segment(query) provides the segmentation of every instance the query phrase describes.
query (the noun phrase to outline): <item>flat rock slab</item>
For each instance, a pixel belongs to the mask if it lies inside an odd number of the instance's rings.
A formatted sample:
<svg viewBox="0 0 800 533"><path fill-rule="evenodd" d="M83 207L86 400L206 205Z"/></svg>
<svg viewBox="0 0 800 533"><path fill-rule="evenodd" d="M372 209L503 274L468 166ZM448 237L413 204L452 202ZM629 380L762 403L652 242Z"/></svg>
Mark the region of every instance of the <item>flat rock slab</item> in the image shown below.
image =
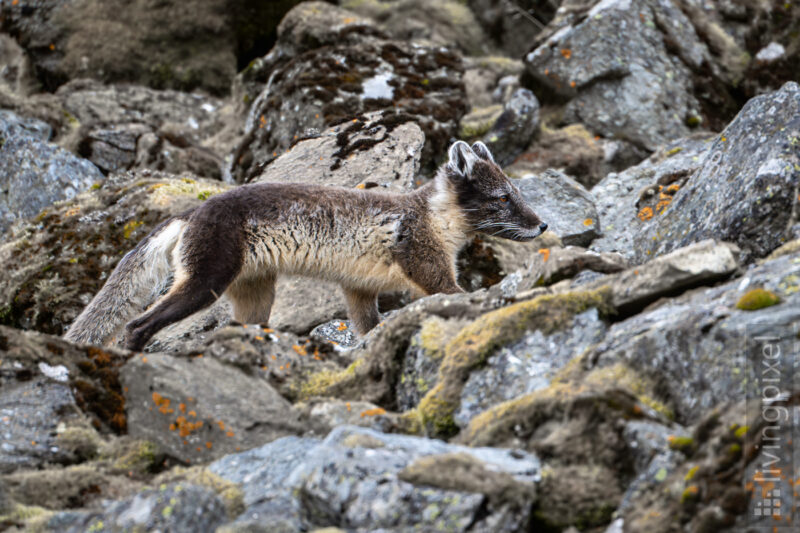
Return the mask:
<svg viewBox="0 0 800 533"><path fill-rule="evenodd" d="M537 175L529 175L516 182L526 201L533 210L549 226L548 231L554 232L565 245L588 246L599 234L600 222L593 195L575 180L558 171L549 170Z"/></svg>
<svg viewBox="0 0 800 533"><path fill-rule="evenodd" d="M120 371L120 378L125 391L129 432L132 436L153 441L163 448L168 454L192 464L210 460L240 449L247 449L287 435L303 432L298 415L289 403L264 380L246 374L240 370L209 357L180 358L162 354L146 354L131 359Z"/></svg>

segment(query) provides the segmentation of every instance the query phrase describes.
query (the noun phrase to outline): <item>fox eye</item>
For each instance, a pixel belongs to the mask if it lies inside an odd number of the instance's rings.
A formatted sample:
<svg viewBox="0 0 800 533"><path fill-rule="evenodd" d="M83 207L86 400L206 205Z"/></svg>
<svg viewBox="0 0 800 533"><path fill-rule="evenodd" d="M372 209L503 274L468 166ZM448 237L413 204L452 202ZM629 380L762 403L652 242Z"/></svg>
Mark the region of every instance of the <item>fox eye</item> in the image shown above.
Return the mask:
<svg viewBox="0 0 800 533"><path fill-rule="evenodd" d="M499 201L505 203L506 201L507 203L509 199L508 195L501 195L503 196L499 197Z"/></svg>

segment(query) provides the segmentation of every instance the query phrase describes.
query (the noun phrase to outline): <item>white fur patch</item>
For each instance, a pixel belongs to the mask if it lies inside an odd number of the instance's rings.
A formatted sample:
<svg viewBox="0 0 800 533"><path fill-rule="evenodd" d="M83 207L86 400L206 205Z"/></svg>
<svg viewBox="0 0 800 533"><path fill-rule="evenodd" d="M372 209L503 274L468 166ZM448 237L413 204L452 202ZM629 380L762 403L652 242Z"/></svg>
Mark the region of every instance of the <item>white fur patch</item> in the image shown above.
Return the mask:
<svg viewBox="0 0 800 533"><path fill-rule="evenodd" d="M469 177L471 176L473 166L480 159L472 150L468 144L463 141L456 141L450 148L448 153L449 157L448 167L459 174Z"/></svg>

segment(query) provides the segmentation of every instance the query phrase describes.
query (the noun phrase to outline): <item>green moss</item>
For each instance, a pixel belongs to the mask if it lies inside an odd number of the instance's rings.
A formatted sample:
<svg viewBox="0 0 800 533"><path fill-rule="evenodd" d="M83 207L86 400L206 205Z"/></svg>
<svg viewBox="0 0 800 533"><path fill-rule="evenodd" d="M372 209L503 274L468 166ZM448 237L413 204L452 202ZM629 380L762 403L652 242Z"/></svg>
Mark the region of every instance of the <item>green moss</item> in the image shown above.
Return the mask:
<svg viewBox="0 0 800 533"><path fill-rule="evenodd" d="M693 128L697 127L702 123L702 119L700 116L696 115L689 115L686 119L686 124L688 127Z"/></svg>
<svg viewBox="0 0 800 533"><path fill-rule="evenodd" d="M754 311L775 305L780 303L780 298L772 292L761 288L757 288L748 292L741 297L735 306L741 310Z"/></svg>
<svg viewBox="0 0 800 533"><path fill-rule="evenodd" d="M679 146L680 147L677 147L673 148L666 153L667 157L669 157L673 156L677 154L683 150L683 148Z"/></svg>
<svg viewBox="0 0 800 533"><path fill-rule="evenodd" d="M693 502L697 499L699 492L699 488L695 485L690 485L682 492L680 500L681 504L687 504Z"/></svg>
<svg viewBox="0 0 800 533"><path fill-rule="evenodd" d="M127 450L113 464L113 468L127 472L133 471L139 473L153 472L158 465L159 457L158 447L153 443L149 441L139 441L131 444Z"/></svg>
<svg viewBox="0 0 800 533"><path fill-rule="evenodd" d="M744 438L748 431L749 427L745 425L746 426L741 426L736 428L734 431L734 435L738 438Z"/></svg>
<svg viewBox="0 0 800 533"><path fill-rule="evenodd" d="M125 239L129 239L134 231L139 227L145 224L141 221L130 221L124 225L123 230L123 235Z"/></svg>
<svg viewBox="0 0 800 533"><path fill-rule="evenodd" d="M613 365L592 370L583 380L586 384L607 385L615 384L627 388L636 395L640 402L670 420L674 420L675 415L672 409L662 402L652 396L652 391L655 390L655 386L650 379L639 374L623 363L618 363Z"/></svg>
<svg viewBox="0 0 800 533"><path fill-rule="evenodd" d="M225 506L228 517L233 518L242 513L245 509L243 492L237 484L222 478L203 467L193 467L189 468L177 467L159 476L153 483L159 483L164 491L169 484L185 482L209 488L219 496Z"/></svg>
<svg viewBox="0 0 800 533"><path fill-rule="evenodd" d="M536 330L549 334L560 329L570 322L572 316L593 307L600 309L601 313L611 313L610 292L606 286L593 291L581 291L552 295L545 295L499 309L483 315L461 329L454 339L447 344L444 358L440 366L438 383L422 400L418 407L427 435L447 437L456 431L452 417L459 404L461 391L472 369L481 365L494 350L518 339L526 333Z"/></svg>
<svg viewBox="0 0 800 533"><path fill-rule="evenodd" d="M101 188L102 186L102 184L98 182L96 183L95 183L89 188L92 190L97 190Z"/></svg>
<svg viewBox="0 0 800 533"><path fill-rule="evenodd" d="M503 111L502 105L494 105L474 110L470 113L462 118L460 122L459 137L463 139L470 139L480 137L490 131Z"/></svg>
<svg viewBox="0 0 800 533"><path fill-rule="evenodd" d="M306 400L313 397L330 395L330 391L337 385L351 379L355 376L357 370L363 363L363 359L359 359L354 362L345 369L340 371L335 371L325 370L311 375L300 387L298 394L298 400Z"/></svg>
<svg viewBox="0 0 800 533"><path fill-rule="evenodd" d="M671 436L668 440L668 444L670 449L680 451L685 454L690 454L695 448L695 443L693 438L686 436Z"/></svg>

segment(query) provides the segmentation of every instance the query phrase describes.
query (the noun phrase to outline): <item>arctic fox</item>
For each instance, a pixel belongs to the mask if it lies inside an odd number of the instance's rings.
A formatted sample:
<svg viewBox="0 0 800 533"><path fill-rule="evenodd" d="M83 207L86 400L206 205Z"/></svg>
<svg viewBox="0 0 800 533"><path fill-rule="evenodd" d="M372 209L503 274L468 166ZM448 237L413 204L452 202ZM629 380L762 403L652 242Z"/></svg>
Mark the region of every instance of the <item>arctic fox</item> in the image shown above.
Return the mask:
<svg viewBox="0 0 800 533"><path fill-rule="evenodd" d="M242 186L210 198L203 205L161 223L120 261L105 285L71 325L64 338L83 343L104 344L118 334L126 322L126 347L139 352L157 331L212 304L224 293L232 302L235 320L244 323L267 323L274 299L276 277L281 274L310 276L339 283L344 291L351 320L362 335L378 324L377 293L408 288L423 294L463 292L456 282L455 256L471 234L480 232L518 241L532 240L548 228L526 204L517 187L503 173L484 144L458 141L449 148L449 161L439 169L433 182L406 194L299 184L260 183ZM173 283L151 308L139 316L166 288L171 278Z"/></svg>

